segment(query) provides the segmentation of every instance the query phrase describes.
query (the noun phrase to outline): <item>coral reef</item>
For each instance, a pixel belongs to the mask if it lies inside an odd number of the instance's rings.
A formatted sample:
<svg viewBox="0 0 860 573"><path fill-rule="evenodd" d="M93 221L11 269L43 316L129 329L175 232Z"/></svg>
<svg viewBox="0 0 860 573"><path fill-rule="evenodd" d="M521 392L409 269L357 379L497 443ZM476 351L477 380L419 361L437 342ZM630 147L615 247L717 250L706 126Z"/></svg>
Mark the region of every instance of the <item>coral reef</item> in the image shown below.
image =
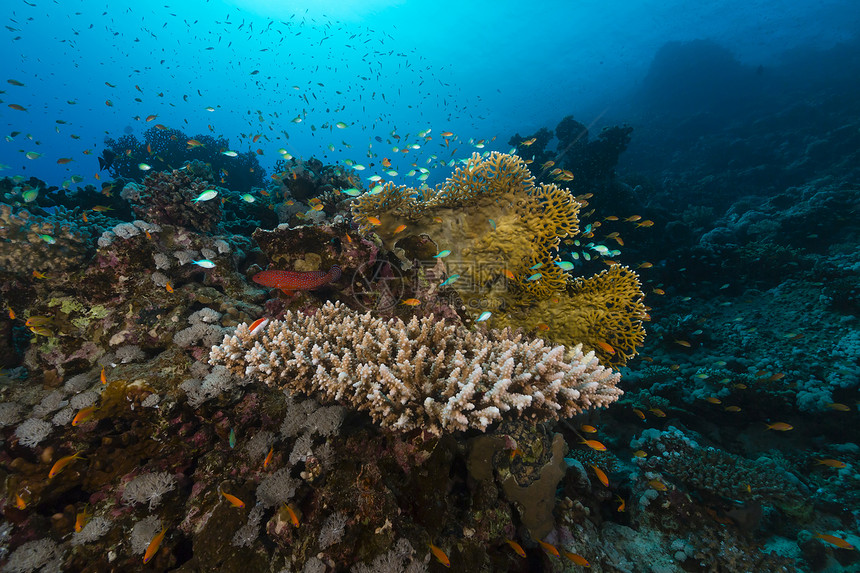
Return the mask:
<svg viewBox="0 0 860 573"><path fill-rule="evenodd" d="M35 270L62 273L81 265L88 255L92 255L91 235L70 224L62 224L48 218L35 215L24 209L14 210L11 205L0 204L0 273L7 274L28 276Z"/></svg>
<svg viewBox="0 0 860 573"><path fill-rule="evenodd" d="M551 184L537 186L521 158L493 152L486 159L476 154L435 191L410 189L387 183L378 194L365 194L352 204L353 217L363 230L373 230L381 239L385 249L393 252L407 265L440 258L433 250L408 240L412 237L430 237L437 252L447 251L443 268L449 279L445 281L458 295L471 318L490 309L503 324L547 331L544 337L569 346L582 343L609 364L622 364L633 356L645 337L642 325L645 313L637 275L628 269L619 269L588 279L571 280L556 252L562 238L577 234L579 204L568 191ZM586 320L572 320L564 311L588 308L577 312Z"/></svg>
<svg viewBox="0 0 860 573"><path fill-rule="evenodd" d="M144 179L143 184L131 183L123 188L121 196L130 202L137 217L163 225L174 225L202 232L213 231L222 218L221 200L195 201L201 194L210 189L220 190L209 181L192 175L184 170L174 170L170 172L153 172Z"/></svg>
<svg viewBox="0 0 860 573"><path fill-rule="evenodd" d="M360 411L367 411L380 426L402 432L418 428L433 434L473 428L483 430L512 410L517 416L535 422L572 416L588 408L607 406L621 395L615 387L618 376L598 364L593 354L583 355L579 346L568 351L563 346L546 346L543 340L525 341L522 335L506 331L471 332L425 318L404 323L398 319L386 322L369 314L360 315L339 304L328 303L312 315L287 313L283 321L272 321L258 333L243 325L211 351L209 362L214 365L224 365L236 375L311 395L319 395L324 401L340 401Z"/></svg>
<svg viewBox="0 0 860 573"><path fill-rule="evenodd" d="M111 138L106 139L106 146L116 154L111 171L119 178L138 181L143 173L138 166L141 162L149 165L152 172L171 171L180 168L188 161L206 165L207 179L213 183L217 182L240 193L249 192L255 187L263 188L265 173L258 161L257 154L251 151L240 152L233 157L226 156L223 152L230 150L229 140L199 133L191 138L180 130L158 124L145 130L142 142L130 133L115 140ZM202 175L199 170L193 177Z"/></svg>

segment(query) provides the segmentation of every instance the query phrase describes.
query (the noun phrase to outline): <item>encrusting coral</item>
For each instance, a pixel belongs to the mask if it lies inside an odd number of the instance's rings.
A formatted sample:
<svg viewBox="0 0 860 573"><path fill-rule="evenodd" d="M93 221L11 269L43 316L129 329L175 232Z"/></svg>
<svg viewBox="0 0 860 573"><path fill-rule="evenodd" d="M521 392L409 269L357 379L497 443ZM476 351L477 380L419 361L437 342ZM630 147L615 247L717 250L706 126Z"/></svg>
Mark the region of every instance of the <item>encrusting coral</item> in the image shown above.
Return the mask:
<svg viewBox="0 0 860 573"><path fill-rule="evenodd" d="M155 172L147 176L142 185L135 183L127 184L120 195L131 204L136 216L141 219L164 225L176 225L203 232L213 231L222 218L221 200L207 201L195 201L205 190L216 189L210 182L202 178L194 177L184 170L175 169L170 172L163 171Z"/></svg>
<svg viewBox="0 0 860 573"><path fill-rule="evenodd" d="M524 161L517 156L491 152L486 158L476 154L437 189L413 189L386 183L378 193L361 195L352 205L353 218L364 232L371 230L380 237L383 247L397 255L407 266L417 260L443 260L451 286L474 318L482 311L492 310L495 327L510 326L543 331L542 336L570 347L580 343L597 354L603 364L623 366L645 339L642 321L647 317L638 275L621 264L590 278L573 279L557 253L561 239L578 234L580 204L569 191L552 184L536 184ZM449 251L446 256L423 251L406 237L429 237L439 253Z"/></svg>
<svg viewBox="0 0 860 573"><path fill-rule="evenodd" d="M571 417L589 408L608 406L623 393L616 386L620 375L600 365L592 352L584 355L580 347L548 346L543 339L525 340L522 334L508 330L480 332L438 322L429 317L413 319L407 324L397 318L388 321L350 310L340 303L328 303L312 315L287 313L283 321L275 321L252 331L244 324L211 351L209 364L224 365L236 375L319 397L324 402L338 401L365 412L384 428L401 431L420 428L433 434L476 428L482 431L513 409L518 417L534 422Z"/></svg>
<svg viewBox="0 0 860 573"><path fill-rule="evenodd" d="M15 211L10 205L0 205L0 272L28 276L33 270L50 269L59 275L59 270L67 270L81 264L88 254L88 233L70 225L57 223L48 218L41 217L23 209Z"/></svg>

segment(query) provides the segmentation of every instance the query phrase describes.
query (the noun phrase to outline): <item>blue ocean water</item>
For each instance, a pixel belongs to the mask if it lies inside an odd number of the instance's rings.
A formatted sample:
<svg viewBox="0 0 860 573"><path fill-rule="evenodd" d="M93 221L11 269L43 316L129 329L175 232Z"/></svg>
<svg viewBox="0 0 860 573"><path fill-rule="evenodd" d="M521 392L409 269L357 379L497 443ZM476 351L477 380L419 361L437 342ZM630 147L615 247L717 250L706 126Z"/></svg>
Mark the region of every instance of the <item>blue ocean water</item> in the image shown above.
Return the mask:
<svg viewBox="0 0 860 573"><path fill-rule="evenodd" d="M860 10L854 0L550 1L542 3L385 0L130 2L14 0L2 8L0 98L0 559L4 571L489 571L856 571L860 565L860 329Z"/></svg>

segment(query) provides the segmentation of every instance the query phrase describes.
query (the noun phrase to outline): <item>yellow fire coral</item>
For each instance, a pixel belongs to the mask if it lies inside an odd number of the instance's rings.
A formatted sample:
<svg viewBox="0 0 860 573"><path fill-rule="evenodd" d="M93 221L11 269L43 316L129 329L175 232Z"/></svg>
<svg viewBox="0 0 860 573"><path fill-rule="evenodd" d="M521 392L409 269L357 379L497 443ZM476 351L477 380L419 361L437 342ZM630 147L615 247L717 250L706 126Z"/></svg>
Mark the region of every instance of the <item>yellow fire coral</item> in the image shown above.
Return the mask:
<svg viewBox="0 0 860 573"><path fill-rule="evenodd" d="M428 237L439 252L450 251L444 261L451 286L462 299L473 318L488 308L505 326L550 327L542 336L572 346L581 342L596 352L601 359L613 364L624 364L644 338L641 320L645 313L637 274L623 266L589 279L573 279L557 265L560 240L578 233L578 213L581 206L567 189L536 183L524 161L517 156L492 152L486 158L475 153L466 164L458 168L445 183L433 189L412 189L388 183L377 194L365 194L353 203L352 214L363 232L375 231L385 248L395 253L406 266L426 257L426 253L406 252L400 246L415 245L407 237Z"/></svg>
<svg viewBox="0 0 860 573"><path fill-rule="evenodd" d="M545 337L555 341L574 341L595 352L602 363L610 365L622 365L636 354L636 347L643 345L645 332L641 322L645 315L640 282L635 272L622 265L613 266L589 278L577 278L569 282L565 290L550 298L537 301L529 305L519 305L500 317L494 326L515 326L546 331Z"/></svg>

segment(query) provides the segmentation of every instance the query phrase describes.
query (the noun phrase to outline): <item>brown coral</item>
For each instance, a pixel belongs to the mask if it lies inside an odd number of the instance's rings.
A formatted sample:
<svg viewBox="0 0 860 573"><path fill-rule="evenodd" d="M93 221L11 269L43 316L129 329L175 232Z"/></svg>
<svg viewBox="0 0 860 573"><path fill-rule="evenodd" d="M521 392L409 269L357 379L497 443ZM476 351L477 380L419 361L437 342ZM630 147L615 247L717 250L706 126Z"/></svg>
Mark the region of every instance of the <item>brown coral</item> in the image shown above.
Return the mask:
<svg viewBox="0 0 860 573"><path fill-rule="evenodd" d="M212 349L209 363L226 365L235 375L282 386L294 392L317 395L325 402L339 401L367 413L383 427L399 431L421 428L433 434L475 428L483 430L504 416L521 418L534 422L570 417L588 408L603 407L617 400L622 392L616 387L619 375L598 364L593 353L583 355L579 347L548 346L542 339L528 340L510 330L477 332L435 321L432 317L414 318L407 324L397 318L388 321L352 311L343 305L328 303L311 316L288 312L283 321L271 321L263 331L251 333L246 325L239 325L234 336L226 336L222 344Z"/></svg>
<svg viewBox="0 0 860 573"><path fill-rule="evenodd" d="M216 228L222 217L221 203L219 199L207 201L193 201L203 192L214 187L205 179L193 177L184 170L176 169L170 172L158 172L148 175L142 185L131 183L125 186L121 194L123 198L129 201L136 216L141 219L164 225L176 225L197 231L210 232Z"/></svg>

